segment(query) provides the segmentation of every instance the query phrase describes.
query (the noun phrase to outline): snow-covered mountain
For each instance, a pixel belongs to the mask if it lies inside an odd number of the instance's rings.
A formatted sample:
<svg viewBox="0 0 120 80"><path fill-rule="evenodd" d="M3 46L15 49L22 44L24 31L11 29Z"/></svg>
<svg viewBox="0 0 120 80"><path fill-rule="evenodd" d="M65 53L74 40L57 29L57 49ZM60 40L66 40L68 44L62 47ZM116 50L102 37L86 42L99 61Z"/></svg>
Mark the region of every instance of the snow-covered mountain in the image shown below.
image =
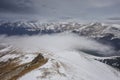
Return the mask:
<svg viewBox="0 0 120 80"><path fill-rule="evenodd" d="M68 51L63 51L55 53L45 52L45 51L33 53L22 52L12 47L8 46L6 47L1 49L0 51L4 51L4 56L1 52L0 55L0 79L3 80L102 80L119 80L120 78L120 72L108 65L100 62L97 60L95 59L101 59L101 57L97 57L86 54L84 52ZM104 61L106 59L105 57Z"/></svg>
<svg viewBox="0 0 120 80"><path fill-rule="evenodd" d="M44 23L36 21L22 21L12 22L0 21L0 33L1 37L6 37L4 38L0 38L0 80L102 80L119 80L120 78L120 29L120 25L116 24L91 23L87 24L81 24L77 22L66 22ZM54 35L51 34L56 34L61 33L68 34L73 33L77 35L78 35L73 38L68 38L70 37L66 36L65 35L66 39L60 39L65 37L60 36L61 38L56 37L52 39L49 37ZM40 50L34 51L30 51L32 50L31 46L33 47L38 46L35 48L41 48ZM102 54L106 53L110 53L108 52L112 52L112 54L108 56L102 55ZM25 51L17 47L21 47L23 48L27 47L27 50ZM76 37L82 37L80 36L85 37L85 39L81 38L80 38L80 42L79 39L75 38ZM77 46L71 46L68 44L77 44ZM70 46L69 49L65 47L64 49L63 47L67 45ZM45 34L49 35L46 39L43 35L47 35ZM21 39L21 38L23 34L25 39ZM39 35L37 38L32 35ZM27 35L32 36L32 40L31 37L24 36ZM96 47L104 47L102 48L94 48ZM109 46L113 48L108 49L110 48L106 46ZM38 37L40 37L42 36L42 38L38 39ZM88 38L88 42L83 42L85 41L83 40L87 41ZM68 39L73 39L73 41L72 41ZM20 43L19 45L15 43ZM4 36L4 35L8 35L9 36ZM61 47L62 46L62 49L58 49L61 48ZM111 49L111 51L107 51L110 50ZM14 37L9 37L12 36ZM68 42L70 43L65 43ZM12 44L7 44L10 43ZM35 45L38 44L40 45ZM43 46L45 47L40 47Z"/></svg>
<svg viewBox="0 0 120 80"><path fill-rule="evenodd" d="M112 38L120 38L120 25L116 24L110 24L112 25L100 23L95 22L97 23L83 24L81 24L77 22L54 22L56 23L49 22L44 23L37 21L21 21L11 22L1 21L0 24L0 34L15 35L21 35L26 34L30 35L37 34L43 34L58 33L67 31L69 32L78 33L80 35L92 37L103 37L103 36L112 34L114 37Z"/></svg>
<svg viewBox="0 0 120 80"><path fill-rule="evenodd" d="M94 59L104 63L116 68L120 69L120 57L118 56L114 56L112 57L104 57L100 58L96 58Z"/></svg>
<svg viewBox="0 0 120 80"><path fill-rule="evenodd" d="M53 23L45 22L47 23L43 22L45 23L38 21L22 21L10 22L2 21L0 24L0 34L5 34L10 36L11 35L26 35L24 34L30 35L43 34L41 35L47 34L51 34L65 32L73 33L77 34L81 36L84 36L89 37L95 39L100 42L104 44L112 45L116 50L120 50L120 25L116 24L111 24L97 23L81 24L77 22L59 22Z"/></svg>
<svg viewBox="0 0 120 80"><path fill-rule="evenodd" d="M18 21L20 22L14 22L10 23L12 22L8 22L2 23L0 26L0 31L1 29L0 33L2 34L13 35L22 35L26 34L30 35L37 34L45 34L56 33L72 30L74 26L75 29L75 26L73 24L69 23L42 23L35 21L24 22Z"/></svg>

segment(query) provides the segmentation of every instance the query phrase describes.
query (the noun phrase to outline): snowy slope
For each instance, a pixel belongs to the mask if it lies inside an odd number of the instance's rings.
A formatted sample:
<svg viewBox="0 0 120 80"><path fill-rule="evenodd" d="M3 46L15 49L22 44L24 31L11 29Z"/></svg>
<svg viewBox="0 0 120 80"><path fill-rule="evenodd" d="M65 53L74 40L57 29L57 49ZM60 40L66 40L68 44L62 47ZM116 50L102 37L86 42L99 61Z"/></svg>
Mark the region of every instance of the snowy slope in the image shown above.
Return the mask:
<svg viewBox="0 0 120 80"><path fill-rule="evenodd" d="M47 63L33 70L18 78L18 80L102 80L119 80L120 78L120 72L115 69L112 67L106 64L100 62L94 59L110 59L110 57L105 57L102 58L100 57L93 56L89 54L87 54L83 52L71 50L55 50L57 51L52 50L51 52L46 51L42 50L44 51L41 50L42 55L46 58L48 59ZM5 55L0 58L0 62L5 62L11 60L18 59L14 61L17 62L18 62L19 65L28 63L32 61L37 56L39 52L38 53L32 52L33 53L27 52L20 52L18 51L20 50L8 47L7 47L5 48L4 49ZM5 52L8 51L9 51L9 53ZM113 57L111 57L111 58L115 58Z"/></svg>
<svg viewBox="0 0 120 80"><path fill-rule="evenodd" d="M10 60L12 61L12 60L16 59L15 62L19 62L19 64L22 64L30 62L39 54L32 53L34 54L29 53L25 53L24 51L24 53L17 49L12 47L13 46L6 46L4 49L0 50L0 62L6 62Z"/></svg>
<svg viewBox="0 0 120 80"><path fill-rule="evenodd" d="M72 51L65 51L63 52L53 53L51 54L55 56L53 56L49 57L49 61L44 65L43 66L36 69L32 71L18 79L19 80L27 80L25 79L30 80L102 80L100 79L105 80L119 80L120 78L120 72L119 72L115 70L111 67L103 63L101 63L92 59L91 59L84 55L85 54L81 52L81 53L76 52Z"/></svg>

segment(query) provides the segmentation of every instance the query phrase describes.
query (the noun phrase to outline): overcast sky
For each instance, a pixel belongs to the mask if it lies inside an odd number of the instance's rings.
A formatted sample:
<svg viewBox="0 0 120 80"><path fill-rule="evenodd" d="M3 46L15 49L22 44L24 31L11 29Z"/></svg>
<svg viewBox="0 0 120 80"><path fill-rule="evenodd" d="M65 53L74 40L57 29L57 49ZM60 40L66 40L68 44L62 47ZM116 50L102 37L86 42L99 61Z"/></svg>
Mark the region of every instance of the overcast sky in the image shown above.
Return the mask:
<svg viewBox="0 0 120 80"><path fill-rule="evenodd" d="M0 18L3 19L43 19L41 18L48 19L56 18L63 19L72 19L89 20L114 20L119 21L120 19L120 0L0 0Z"/></svg>

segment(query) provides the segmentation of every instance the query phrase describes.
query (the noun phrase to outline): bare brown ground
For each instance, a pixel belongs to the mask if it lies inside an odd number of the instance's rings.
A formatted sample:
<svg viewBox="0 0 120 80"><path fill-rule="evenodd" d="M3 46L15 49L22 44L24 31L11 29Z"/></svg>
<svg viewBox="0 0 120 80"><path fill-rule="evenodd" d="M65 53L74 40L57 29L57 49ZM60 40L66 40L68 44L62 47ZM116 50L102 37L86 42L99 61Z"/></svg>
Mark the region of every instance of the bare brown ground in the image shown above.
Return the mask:
<svg viewBox="0 0 120 80"><path fill-rule="evenodd" d="M17 63L13 62L15 61L13 60L6 62L0 62L0 80L16 80L27 73L45 64L48 60L49 59L44 59L44 57L40 54L31 62L20 65L16 62Z"/></svg>

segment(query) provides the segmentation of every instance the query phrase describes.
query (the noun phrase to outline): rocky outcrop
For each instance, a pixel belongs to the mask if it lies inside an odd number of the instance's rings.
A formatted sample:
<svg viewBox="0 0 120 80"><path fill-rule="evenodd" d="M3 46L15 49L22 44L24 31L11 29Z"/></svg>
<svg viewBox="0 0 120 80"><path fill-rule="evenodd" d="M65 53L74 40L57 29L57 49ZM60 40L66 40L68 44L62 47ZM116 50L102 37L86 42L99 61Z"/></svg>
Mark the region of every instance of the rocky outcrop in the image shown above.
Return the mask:
<svg viewBox="0 0 120 80"><path fill-rule="evenodd" d="M101 62L109 65L115 68L120 70L120 57L119 56L117 57L112 57L114 58L110 57L112 58L108 57L110 58L98 59L94 59L97 60Z"/></svg>
<svg viewBox="0 0 120 80"><path fill-rule="evenodd" d="M47 62L47 58L46 60L42 55L43 54L38 54L31 62L19 65L19 64L14 62L14 60L12 60L9 62L3 63L1 62L0 64L4 64L4 66L1 66L0 69L0 80L16 80L20 77L33 70L43 65Z"/></svg>

